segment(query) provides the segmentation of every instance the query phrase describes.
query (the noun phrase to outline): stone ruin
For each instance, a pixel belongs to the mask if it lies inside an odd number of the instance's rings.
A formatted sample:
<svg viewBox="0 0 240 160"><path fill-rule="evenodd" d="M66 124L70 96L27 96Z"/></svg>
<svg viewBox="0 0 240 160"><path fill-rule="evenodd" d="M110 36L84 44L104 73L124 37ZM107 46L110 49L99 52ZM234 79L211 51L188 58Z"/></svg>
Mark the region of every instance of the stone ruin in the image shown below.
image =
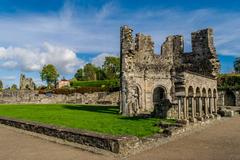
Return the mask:
<svg viewBox="0 0 240 160"><path fill-rule="evenodd" d="M19 89L22 90L34 90L36 86L35 83L34 83L32 78L26 78L24 74L21 74L20 77L20 82Z"/></svg>
<svg viewBox="0 0 240 160"><path fill-rule="evenodd" d="M168 36L162 45L160 55L154 53L154 43L151 37L139 33L133 38L133 30L127 26L123 26L121 29L121 51L121 81L120 102L121 114L128 116L136 116L144 114L154 114L154 115L165 119L166 117L190 120L202 119L203 118L214 117L217 111L217 82L216 77L220 70L220 66L213 40L213 30L209 28L197 31L192 33L192 52L188 53L184 53L184 40L183 36L179 35Z"/></svg>

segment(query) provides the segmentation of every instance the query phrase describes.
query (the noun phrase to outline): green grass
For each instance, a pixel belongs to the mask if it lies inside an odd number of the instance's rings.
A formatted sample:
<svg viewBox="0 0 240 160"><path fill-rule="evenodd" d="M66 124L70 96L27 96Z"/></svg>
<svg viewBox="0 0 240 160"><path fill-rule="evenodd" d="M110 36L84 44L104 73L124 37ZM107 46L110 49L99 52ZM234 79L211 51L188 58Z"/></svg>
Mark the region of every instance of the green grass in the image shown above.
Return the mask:
<svg viewBox="0 0 240 160"><path fill-rule="evenodd" d="M151 135L155 133L159 132L159 127L153 126L161 119L151 118L145 119L124 117L118 114L119 110L117 106L106 106L84 105L75 105L55 104L47 105L39 104L41 105L32 104L12 105L8 105L2 104L0 107L0 116L18 119L22 120L26 120L59 126L70 128L75 128L113 135L131 135L141 137ZM160 120L162 121L167 121L173 123L175 122L173 120Z"/></svg>

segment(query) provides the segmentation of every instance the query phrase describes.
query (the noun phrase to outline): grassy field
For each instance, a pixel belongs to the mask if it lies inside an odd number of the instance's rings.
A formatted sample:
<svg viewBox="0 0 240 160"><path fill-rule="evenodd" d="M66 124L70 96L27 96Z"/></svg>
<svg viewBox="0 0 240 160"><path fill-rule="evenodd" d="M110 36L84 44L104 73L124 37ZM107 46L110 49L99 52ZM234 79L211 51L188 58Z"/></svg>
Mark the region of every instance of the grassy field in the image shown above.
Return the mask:
<svg viewBox="0 0 240 160"><path fill-rule="evenodd" d="M115 135L132 135L140 137L151 135L159 131L159 127L154 126L157 122L162 121L173 122L173 120L162 120L154 118L143 119L137 118L132 118L124 117L118 114L119 110L117 106L106 106L84 105L61 105L57 104L47 105L35 105L31 104L25 105L0 105L0 116L7 117L24 120L28 120L41 123L48 124L70 128L75 128L108 134Z"/></svg>

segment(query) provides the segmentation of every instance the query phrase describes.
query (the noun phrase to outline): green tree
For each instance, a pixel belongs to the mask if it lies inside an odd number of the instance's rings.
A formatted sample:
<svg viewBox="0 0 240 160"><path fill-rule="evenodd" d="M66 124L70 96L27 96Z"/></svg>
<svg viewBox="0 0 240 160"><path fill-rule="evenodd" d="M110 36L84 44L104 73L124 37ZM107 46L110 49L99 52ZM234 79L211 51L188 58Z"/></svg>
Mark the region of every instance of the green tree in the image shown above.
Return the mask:
<svg viewBox="0 0 240 160"><path fill-rule="evenodd" d="M78 69L74 76L77 80L82 81L83 79L83 69L81 68L79 69Z"/></svg>
<svg viewBox="0 0 240 160"><path fill-rule="evenodd" d="M18 85L14 84L11 86L11 90L17 90L17 86Z"/></svg>
<svg viewBox="0 0 240 160"><path fill-rule="evenodd" d="M240 57L239 57L235 59L234 64L234 69L236 73L240 73Z"/></svg>
<svg viewBox="0 0 240 160"><path fill-rule="evenodd" d="M101 67L97 67L96 70L97 81L98 80L105 80L106 78L106 76L102 68Z"/></svg>
<svg viewBox="0 0 240 160"><path fill-rule="evenodd" d="M85 80L89 81L92 80L97 80L97 75L96 74L97 68L95 67L96 66L90 63L89 63L85 65L83 70L84 72L84 77L83 75L84 79Z"/></svg>
<svg viewBox="0 0 240 160"><path fill-rule="evenodd" d="M105 61L103 65L103 70L105 74L107 79L118 79L120 76L120 58L116 57L114 57L108 56L110 57L105 57Z"/></svg>
<svg viewBox="0 0 240 160"><path fill-rule="evenodd" d="M0 81L0 91L4 90L3 89L3 83L1 79Z"/></svg>
<svg viewBox="0 0 240 160"><path fill-rule="evenodd" d="M40 71L40 76L42 80L42 81L46 81L46 82L48 86L48 88L52 88L50 87L54 86L56 87L57 80L59 76L59 74L57 70L54 65L50 64L46 65L44 65L41 72Z"/></svg>

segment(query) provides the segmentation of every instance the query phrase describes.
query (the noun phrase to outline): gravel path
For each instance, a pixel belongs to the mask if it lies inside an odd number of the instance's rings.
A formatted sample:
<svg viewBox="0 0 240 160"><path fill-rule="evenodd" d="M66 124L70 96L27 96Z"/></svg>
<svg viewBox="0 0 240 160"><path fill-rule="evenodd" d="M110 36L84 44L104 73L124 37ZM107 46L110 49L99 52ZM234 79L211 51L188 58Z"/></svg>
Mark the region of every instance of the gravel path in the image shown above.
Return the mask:
<svg viewBox="0 0 240 160"><path fill-rule="evenodd" d="M196 132L190 135L176 140L160 146L151 150L143 152L139 154L132 156L126 159L133 160L196 160L201 159L210 160L240 160L240 117L234 117L220 122L213 126L210 126L206 129L199 132ZM25 134L12 129L7 128L0 125L0 160L70 160L107 160L113 159L113 157L105 156L96 154L79 149L68 146L55 143L42 139Z"/></svg>
<svg viewBox="0 0 240 160"><path fill-rule="evenodd" d="M147 160L145 159L154 160L240 160L240 117L234 117L220 122L213 126L211 126L206 129L199 132L194 133L186 137L184 137L160 146L152 150L143 152L130 158L132 160Z"/></svg>

